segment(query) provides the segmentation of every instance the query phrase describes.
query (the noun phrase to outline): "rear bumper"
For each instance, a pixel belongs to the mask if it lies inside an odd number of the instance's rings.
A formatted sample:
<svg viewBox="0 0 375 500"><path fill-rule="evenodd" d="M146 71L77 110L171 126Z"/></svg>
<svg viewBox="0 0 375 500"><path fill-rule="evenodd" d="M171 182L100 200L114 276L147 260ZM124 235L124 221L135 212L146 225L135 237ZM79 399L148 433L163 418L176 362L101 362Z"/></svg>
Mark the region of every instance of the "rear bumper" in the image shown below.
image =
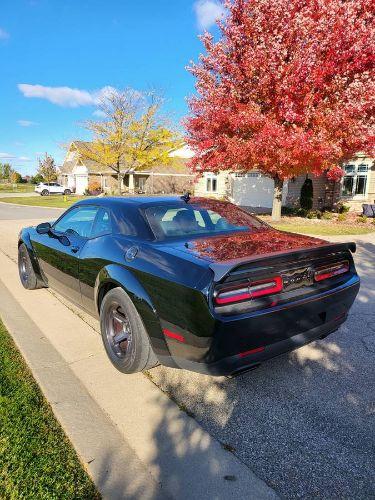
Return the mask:
<svg viewBox="0 0 375 500"><path fill-rule="evenodd" d="M263 351L250 353L246 356L242 357L235 355L227 357L212 363L201 363L179 358L174 360L179 367L200 373L218 376L229 375L235 375L258 367L261 363L279 355L292 351L309 343L327 336L337 330L341 324L345 322L347 315L341 319L305 332L275 343L265 346Z"/></svg>
<svg viewBox="0 0 375 500"><path fill-rule="evenodd" d="M175 352L171 349L173 360L178 367L202 373L214 375L230 375L253 368L265 361L279 355L293 350L320 338L325 337L338 329L340 325L346 321L349 310L359 290L360 282L358 275L354 275L345 285L313 297L290 304L268 311L262 311L249 317L231 320L219 321L214 335L211 339L210 345L201 360L193 357L189 359L187 345L184 354L178 347Z"/></svg>

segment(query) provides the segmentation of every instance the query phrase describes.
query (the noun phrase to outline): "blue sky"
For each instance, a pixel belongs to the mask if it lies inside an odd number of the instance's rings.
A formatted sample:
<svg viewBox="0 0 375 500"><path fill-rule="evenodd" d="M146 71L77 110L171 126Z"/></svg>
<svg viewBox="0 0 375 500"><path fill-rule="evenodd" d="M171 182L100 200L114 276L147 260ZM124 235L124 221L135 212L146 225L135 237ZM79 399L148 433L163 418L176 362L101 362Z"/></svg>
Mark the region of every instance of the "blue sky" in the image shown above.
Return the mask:
<svg viewBox="0 0 375 500"><path fill-rule="evenodd" d="M145 0L137 2L125 0L1 0L0 12L0 162L10 162L22 174L35 172L38 157L46 151L56 158L57 163L61 163L64 156L63 145L76 138L85 138L85 132L80 124L95 113L95 97L103 87L110 86L120 89L130 87L140 91L155 88L161 90L166 99L165 111L176 124L187 111L186 97L194 92L194 79L185 69L190 60L196 60L203 47L197 37L204 29L215 30L215 19L223 12L219 0Z"/></svg>

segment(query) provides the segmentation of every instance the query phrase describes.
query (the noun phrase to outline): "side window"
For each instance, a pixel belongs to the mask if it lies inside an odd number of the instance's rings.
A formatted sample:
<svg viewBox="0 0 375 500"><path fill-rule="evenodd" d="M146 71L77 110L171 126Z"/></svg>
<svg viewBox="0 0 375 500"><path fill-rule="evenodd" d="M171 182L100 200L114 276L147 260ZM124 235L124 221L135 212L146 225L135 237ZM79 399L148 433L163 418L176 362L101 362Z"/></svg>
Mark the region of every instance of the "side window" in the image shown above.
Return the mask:
<svg viewBox="0 0 375 500"><path fill-rule="evenodd" d="M77 207L69 211L68 213L55 223L54 227L55 231L59 232L75 234L86 238L90 237L95 219L98 212L98 207L88 206L83 206L81 207Z"/></svg>
<svg viewBox="0 0 375 500"><path fill-rule="evenodd" d="M112 230L111 219L109 211L103 208L100 208L94 223L90 237L93 238L101 236L108 234L111 234Z"/></svg>

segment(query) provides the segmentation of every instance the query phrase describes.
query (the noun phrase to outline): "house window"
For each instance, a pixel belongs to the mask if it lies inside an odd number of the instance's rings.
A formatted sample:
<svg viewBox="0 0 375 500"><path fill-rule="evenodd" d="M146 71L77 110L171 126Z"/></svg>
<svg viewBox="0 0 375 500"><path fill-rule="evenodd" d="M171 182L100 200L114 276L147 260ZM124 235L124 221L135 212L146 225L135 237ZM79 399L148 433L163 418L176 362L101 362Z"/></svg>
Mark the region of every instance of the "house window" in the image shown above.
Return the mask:
<svg viewBox="0 0 375 500"><path fill-rule="evenodd" d="M209 192L217 192L217 176L214 174L206 174L206 191Z"/></svg>
<svg viewBox="0 0 375 500"><path fill-rule="evenodd" d="M364 164L360 164L358 167L357 171L362 173L365 172L367 173L368 171L368 165Z"/></svg>
<svg viewBox="0 0 375 500"><path fill-rule="evenodd" d="M353 183L354 177L352 176L345 176L343 180L343 184L342 193L344 196L351 196L353 191Z"/></svg>
<svg viewBox="0 0 375 500"><path fill-rule="evenodd" d="M367 177L369 168L367 164L361 164L357 166L354 164L349 164L344 167L345 175L343 179L342 188L342 196L353 197L358 196L363 197L366 195L367 181Z"/></svg>
<svg viewBox="0 0 375 500"><path fill-rule="evenodd" d="M355 194L361 195L365 195L366 191L367 176L363 175L358 175L356 181Z"/></svg>
<svg viewBox="0 0 375 500"><path fill-rule="evenodd" d="M355 165L351 164L344 166L344 169L347 174L354 173L355 171Z"/></svg>

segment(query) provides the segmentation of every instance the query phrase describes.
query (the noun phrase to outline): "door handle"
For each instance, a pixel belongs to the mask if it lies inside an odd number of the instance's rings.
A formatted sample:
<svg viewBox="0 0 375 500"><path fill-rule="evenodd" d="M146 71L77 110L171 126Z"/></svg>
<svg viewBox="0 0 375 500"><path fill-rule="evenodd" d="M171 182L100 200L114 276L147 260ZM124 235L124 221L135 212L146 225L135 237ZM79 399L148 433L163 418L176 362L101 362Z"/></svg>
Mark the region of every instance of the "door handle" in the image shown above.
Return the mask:
<svg viewBox="0 0 375 500"><path fill-rule="evenodd" d="M71 248L71 252L76 253L78 252L79 248L78 246L72 246Z"/></svg>

